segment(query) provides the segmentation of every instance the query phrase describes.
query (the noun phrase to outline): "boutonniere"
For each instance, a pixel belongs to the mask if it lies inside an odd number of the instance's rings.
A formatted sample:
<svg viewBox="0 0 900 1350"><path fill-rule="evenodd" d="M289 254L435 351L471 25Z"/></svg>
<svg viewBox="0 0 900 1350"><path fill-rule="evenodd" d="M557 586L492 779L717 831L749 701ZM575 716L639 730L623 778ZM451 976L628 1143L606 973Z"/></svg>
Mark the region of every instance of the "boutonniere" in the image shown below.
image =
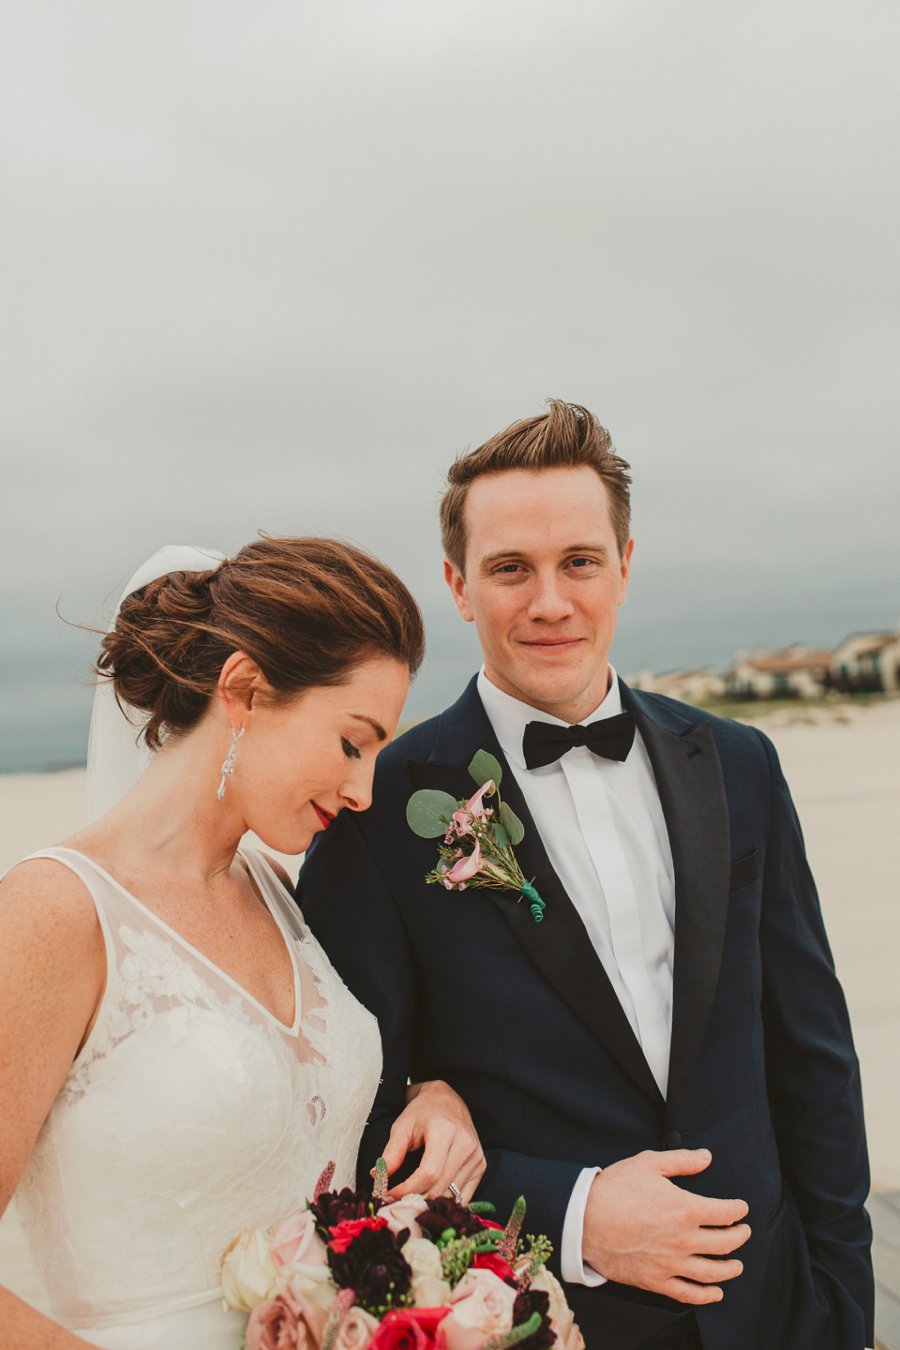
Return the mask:
<svg viewBox="0 0 900 1350"><path fill-rule="evenodd" d="M503 768L493 755L481 748L468 766L468 771L478 789L468 800L454 798L450 793L432 789L417 790L408 801L406 815L409 826L419 837L440 839L438 864L426 877L426 882L441 885L450 890L465 890L468 886L515 891L527 900L535 923L542 922L545 903L531 882L525 878L513 850L525 836L524 826L509 806L501 800L499 790ZM485 798L491 799L492 805L486 805Z"/></svg>

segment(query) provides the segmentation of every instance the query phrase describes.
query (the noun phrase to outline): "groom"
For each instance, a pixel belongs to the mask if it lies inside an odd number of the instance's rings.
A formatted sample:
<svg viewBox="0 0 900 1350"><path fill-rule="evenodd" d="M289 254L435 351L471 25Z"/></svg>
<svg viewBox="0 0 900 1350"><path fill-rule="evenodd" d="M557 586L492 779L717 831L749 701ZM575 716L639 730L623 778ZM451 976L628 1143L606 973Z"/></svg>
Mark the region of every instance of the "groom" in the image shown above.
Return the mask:
<svg viewBox="0 0 900 1350"><path fill-rule="evenodd" d="M628 469L593 414L578 406L552 401L549 412L517 423L453 464L441 509L446 578L462 619L476 624L484 665L454 706L403 736L379 756L373 807L362 815L342 813L309 853L297 890L305 914L347 984L379 1018L384 1048L384 1076L360 1157L363 1171L383 1148L409 1079L445 1078L464 1096L479 1131L489 1165L480 1191L505 1214L520 1193L528 1200L527 1230L548 1233L589 1350L695 1346L708 1350L860 1350L873 1344L868 1175L857 1062L798 823L773 747L761 732L625 686L607 660L632 558ZM540 925L512 892L427 886L423 877L437 862L436 842L414 836L405 822L406 800L420 787L471 796L468 763L483 747L503 768L502 795L526 826L516 856L547 905Z"/></svg>

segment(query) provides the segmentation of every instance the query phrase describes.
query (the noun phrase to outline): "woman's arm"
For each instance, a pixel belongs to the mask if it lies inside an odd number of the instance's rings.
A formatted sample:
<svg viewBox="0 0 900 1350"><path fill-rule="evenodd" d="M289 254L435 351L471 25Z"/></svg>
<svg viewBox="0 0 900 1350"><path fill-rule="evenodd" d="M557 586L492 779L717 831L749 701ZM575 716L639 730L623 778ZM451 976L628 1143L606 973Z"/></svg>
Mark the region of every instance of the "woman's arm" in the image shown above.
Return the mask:
<svg viewBox="0 0 900 1350"><path fill-rule="evenodd" d="M0 885L0 1213L4 1212L22 1175L42 1125L91 1026L105 983L105 950L96 911L85 889L65 868L49 860L36 860L13 870ZM22 1350L82 1350L88 1344L6 1290L0 1288L0 1323L4 1328L4 1342Z"/></svg>

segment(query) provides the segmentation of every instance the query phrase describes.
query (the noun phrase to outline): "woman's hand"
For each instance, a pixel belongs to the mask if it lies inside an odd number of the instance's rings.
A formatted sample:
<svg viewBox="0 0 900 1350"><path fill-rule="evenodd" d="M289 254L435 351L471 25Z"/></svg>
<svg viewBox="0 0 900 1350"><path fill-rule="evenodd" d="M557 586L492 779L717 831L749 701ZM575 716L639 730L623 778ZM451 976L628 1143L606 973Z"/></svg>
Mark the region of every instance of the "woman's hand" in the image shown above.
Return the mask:
<svg viewBox="0 0 900 1350"><path fill-rule="evenodd" d="M412 1192L433 1197L449 1194L451 1182L457 1187L466 1203L471 1199L485 1171L486 1161L469 1112L462 1098L445 1082L437 1080L411 1085L407 1090L407 1105L394 1124L383 1155L390 1175L398 1169L408 1152L424 1146L424 1153L418 1167L406 1181L390 1190L394 1199Z"/></svg>

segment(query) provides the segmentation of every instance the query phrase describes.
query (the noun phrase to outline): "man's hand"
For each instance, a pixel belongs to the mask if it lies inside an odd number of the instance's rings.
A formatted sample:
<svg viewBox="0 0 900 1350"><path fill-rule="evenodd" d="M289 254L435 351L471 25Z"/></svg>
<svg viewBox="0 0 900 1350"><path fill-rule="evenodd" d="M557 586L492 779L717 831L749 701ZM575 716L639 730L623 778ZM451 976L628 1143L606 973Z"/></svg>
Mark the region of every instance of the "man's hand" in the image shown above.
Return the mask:
<svg viewBox="0 0 900 1350"><path fill-rule="evenodd" d="M750 1236L750 1226L740 1222L749 1212L744 1200L722 1200L693 1195L674 1184L669 1178L699 1174L711 1163L709 1150L677 1150L666 1152L647 1151L609 1166L594 1179L585 1212L583 1254L585 1262L608 1279L668 1296L680 1302L697 1305L719 1302L723 1296L721 1284L742 1274L742 1261L722 1259L744 1244Z"/></svg>
<svg viewBox="0 0 900 1350"><path fill-rule="evenodd" d="M391 1188L391 1195L396 1198L413 1192L433 1197L447 1194L451 1181L459 1188L466 1203L471 1199L485 1171L486 1161L469 1112L464 1102L450 1086L440 1079L410 1086L407 1091L407 1106L395 1122L383 1154L390 1176L396 1171L409 1151L424 1147L424 1153L418 1167L405 1182Z"/></svg>

